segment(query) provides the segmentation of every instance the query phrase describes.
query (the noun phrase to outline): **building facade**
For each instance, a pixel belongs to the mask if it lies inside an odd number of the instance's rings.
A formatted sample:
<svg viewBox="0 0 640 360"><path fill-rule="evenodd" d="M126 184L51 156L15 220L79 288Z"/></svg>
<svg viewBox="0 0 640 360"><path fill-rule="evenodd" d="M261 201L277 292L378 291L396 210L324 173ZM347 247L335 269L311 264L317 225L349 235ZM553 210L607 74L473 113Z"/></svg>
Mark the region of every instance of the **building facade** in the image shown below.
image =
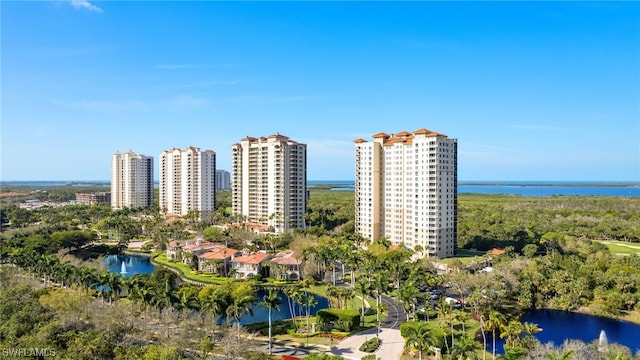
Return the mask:
<svg viewBox="0 0 640 360"><path fill-rule="evenodd" d="M242 220L270 226L274 231L279 233L291 231L296 228L305 228L304 214L306 210L307 193L306 186L306 145L297 142L277 133L268 137L255 138L251 137L244 137L239 143L232 145L232 201L234 215L239 216Z"/></svg>
<svg viewBox="0 0 640 360"><path fill-rule="evenodd" d="M215 188L216 154L211 150L202 151L196 147L189 147L185 149L175 148L163 151L160 155L159 182L159 205L161 210L170 215L185 216L191 211L197 211L201 220L208 219L215 208Z"/></svg>
<svg viewBox="0 0 640 360"><path fill-rule="evenodd" d="M111 205L113 209L132 208L140 208L152 206L154 198L153 177L154 172L153 167L153 157L134 153L130 151L122 153L118 152L114 153L112 157L111 188Z"/></svg>
<svg viewBox="0 0 640 360"><path fill-rule="evenodd" d="M420 129L410 133L403 131L396 134L379 133L373 136L373 142L362 139L355 140L355 184L356 232L373 242L383 237L393 244L403 245L413 250L418 244L422 248L421 255L442 258L454 255L457 238L457 139L448 138L446 135L424 129Z"/></svg>
<svg viewBox="0 0 640 360"><path fill-rule="evenodd" d="M76 198L76 202L80 204L92 205L103 204L111 204L111 192L94 192L92 193L75 193Z"/></svg>
<svg viewBox="0 0 640 360"><path fill-rule="evenodd" d="M224 170L216 170L216 190L222 191L231 189L231 175L228 171Z"/></svg>

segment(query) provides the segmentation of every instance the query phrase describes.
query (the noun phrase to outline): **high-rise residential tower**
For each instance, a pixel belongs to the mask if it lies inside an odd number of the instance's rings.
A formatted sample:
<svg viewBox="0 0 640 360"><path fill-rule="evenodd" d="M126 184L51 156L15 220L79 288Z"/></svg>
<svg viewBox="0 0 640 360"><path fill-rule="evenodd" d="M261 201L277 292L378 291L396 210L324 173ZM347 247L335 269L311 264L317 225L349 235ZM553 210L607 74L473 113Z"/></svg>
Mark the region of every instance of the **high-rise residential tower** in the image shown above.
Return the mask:
<svg viewBox="0 0 640 360"><path fill-rule="evenodd" d="M448 138L446 135L420 128L412 133L404 131L395 134L377 133L371 142L361 139L355 140L355 184L356 232L373 242L383 237L395 244L401 244L410 249L420 246L422 255L441 258L454 255L457 236L457 139Z"/></svg>
<svg viewBox="0 0 640 360"><path fill-rule="evenodd" d="M233 182L232 186L233 210L234 215L240 216L245 220L271 226L275 232L281 233L305 227L304 214L306 210L307 193L306 188L306 144L301 144L277 133L268 137L255 138L251 137L244 137L239 143L232 145L232 170Z"/></svg>
<svg viewBox="0 0 640 360"><path fill-rule="evenodd" d="M207 220L215 208L215 188L216 154L211 150L202 151L196 147L189 147L185 149L175 148L163 151L160 156L159 180L159 203L160 209L168 214L183 216L187 215L190 211L197 211L201 220Z"/></svg>
<svg viewBox="0 0 640 360"><path fill-rule="evenodd" d="M225 170L216 170L216 190L230 190L231 188L231 177L229 172Z"/></svg>
<svg viewBox="0 0 640 360"><path fill-rule="evenodd" d="M112 157L111 186L111 204L113 209L132 208L140 208L152 206L154 197L153 178L153 157L134 153L130 151L122 153L118 152L114 153Z"/></svg>

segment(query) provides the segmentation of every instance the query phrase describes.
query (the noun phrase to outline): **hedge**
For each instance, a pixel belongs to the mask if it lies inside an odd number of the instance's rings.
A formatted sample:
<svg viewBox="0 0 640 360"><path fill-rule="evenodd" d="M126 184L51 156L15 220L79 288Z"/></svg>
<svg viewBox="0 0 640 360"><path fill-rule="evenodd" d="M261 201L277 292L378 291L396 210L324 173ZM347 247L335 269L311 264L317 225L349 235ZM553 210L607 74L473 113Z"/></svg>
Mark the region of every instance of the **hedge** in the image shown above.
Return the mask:
<svg viewBox="0 0 640 360"><path fill-rule="evenodd" d="M377 336L366 341L359 347L359 351L363 352L372 353L376 351L380 346L382 342Z"/></svg>
<svg viewBox="0 0 640 360"><path fill-rule="evenodd" d="M328 324L332 323L334 328L342 329L346 331L350 331L350 330L358 327L360 323L360 313L356 310L328 309L320 309L317 313L317 322L322 325Z"/></svg>

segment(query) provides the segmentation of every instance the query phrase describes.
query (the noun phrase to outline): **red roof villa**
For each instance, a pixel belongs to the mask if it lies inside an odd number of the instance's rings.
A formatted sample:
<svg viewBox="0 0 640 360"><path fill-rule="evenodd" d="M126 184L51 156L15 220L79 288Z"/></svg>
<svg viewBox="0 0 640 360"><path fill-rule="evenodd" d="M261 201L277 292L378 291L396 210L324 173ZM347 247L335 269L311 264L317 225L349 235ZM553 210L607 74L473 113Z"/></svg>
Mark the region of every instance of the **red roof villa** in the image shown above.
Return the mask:
<svg viewBox="0 0 640 360"><path fill-rule="evenodd" d="M283 280L295 280L301 278L302 259L296 256L295 252L292 250L286 250L276 254L271 260L270 263L269 273L272 278Z"/></svg>
<svg viewBox="0 0 640 360"><path fill-rule="evenodd" d="M236 278L252 278L259 274L263 276L267 276L263 272L263 264L271 258L271 255L264 252L260 252L250 253L248 249L243 249L241 256L236 257L231 261L232 267L235 270Z"/></svg>

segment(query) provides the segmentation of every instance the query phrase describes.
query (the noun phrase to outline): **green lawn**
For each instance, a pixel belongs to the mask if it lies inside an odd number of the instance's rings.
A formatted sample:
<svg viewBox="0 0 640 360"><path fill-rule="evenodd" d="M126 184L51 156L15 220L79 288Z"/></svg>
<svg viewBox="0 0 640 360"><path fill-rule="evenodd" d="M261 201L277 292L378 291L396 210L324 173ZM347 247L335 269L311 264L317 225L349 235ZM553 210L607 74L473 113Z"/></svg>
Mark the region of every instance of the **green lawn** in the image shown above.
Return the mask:
<svg viewBox="0 0 640 360"><path fill-rule="evenodd" d="M204 283L211 284L219 284L231 281L234 279L220 277L215 275L197 271L192 270L190 266L178 261L172 259L168 259L164 253L163 253L151 259L156 263L179 271L184 278Z"/></svg>
<svg viewBox="0 0 640 360"><path fill-rule="evenodd" d="M621 255L625 255L636 254L640 255L640 244L636 243L623 242L619 241L596 241L604 245L609 249L612 254Z"/></svg>

